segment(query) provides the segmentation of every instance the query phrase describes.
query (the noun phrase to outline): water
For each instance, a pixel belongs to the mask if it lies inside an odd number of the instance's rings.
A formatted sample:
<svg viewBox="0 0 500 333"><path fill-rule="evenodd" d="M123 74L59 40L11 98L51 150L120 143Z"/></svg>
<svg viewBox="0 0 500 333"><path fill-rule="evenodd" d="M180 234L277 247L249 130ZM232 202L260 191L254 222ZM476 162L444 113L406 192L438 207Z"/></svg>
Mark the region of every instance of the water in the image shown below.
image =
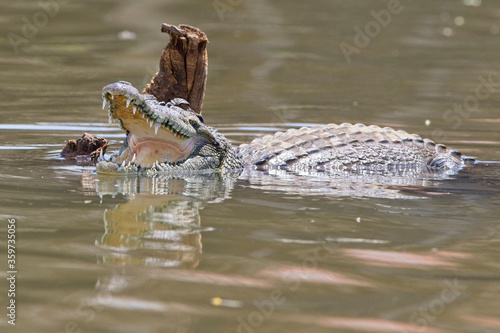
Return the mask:
<svg viewBox="0 0 500 333"><path fill-rule="evenodd" d="M370 40L347 60L339 45L343 42L355 46L355 27L376 29L371 11L388 10L388 2L302 1L273 2L257 0L227 3L226 11L217 12L212 1L151 1L145 4L128 1L71 1L51 8L45 22L39 2L2 1L0 57L2 112L0 128L0 169L2 234L7 234L9 219L16 219L16 328L6 323L8 297L6 238L2 240L3 257L1 266L2 332L348 332L500 332L499 289L500 275L499 258L500 172L499 161L499 61L500 6L494 1L401 1L385 26L371 32ZM448 179L424 179L412 184L395 182L386 186L311 177L291 178L286 174L257 178L247 175L236 181L192 177L181 179L98 176L91 167L77 166L57 157L66 140L88 132L107 137L116 150L124 137L120 130L107 124L107 113L101 110L100 90L109 83L124 79L141 88L149 81L167 38L158 32L162 22L198 25L209 37L209 77L204 109L204 119L237 144L265 134L297 126L324 123L359 122L401 128L452 146L483 162ZM10 31L23 38L16 53L7 36ZM37 30L23 36L23 22L37 20Z"/></svg>

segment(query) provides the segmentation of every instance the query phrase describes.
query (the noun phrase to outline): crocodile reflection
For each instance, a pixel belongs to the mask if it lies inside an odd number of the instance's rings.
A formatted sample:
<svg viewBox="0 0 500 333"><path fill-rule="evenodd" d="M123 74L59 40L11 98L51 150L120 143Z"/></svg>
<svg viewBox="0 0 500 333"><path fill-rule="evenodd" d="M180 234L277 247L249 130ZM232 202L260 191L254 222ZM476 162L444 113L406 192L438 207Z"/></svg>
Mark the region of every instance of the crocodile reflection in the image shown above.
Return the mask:
<svg viewBox="0 0 500 333"><path fill-rule="evenodd" d="M165 267L195 268L199 263L202 252L202 233L208 229L202 226L199 210L206 204L220 202L228 198L237 180L230 178L223 178L217 173L190 175L178 179L167 175L159 175L152 177L143 177L133 174L120 176L88 173L83 173L82 186L87 194L97 194L103 198L111 196L123 195L127 201L105 210L103 219L104 223L104 234L96 241L96 245L106 250L101 259L103 263L113 265L139 265ZM391 188L369 184L355 186L356 178L346 183L337 178L326 181L324 177L301 177L297 175L253 172L242 174L241 179L246 181L249 187L309 195L328 194L337 196L354 195L359 196L397 198L402 197L410 198L407 194L400 194L396 177L373 180L376 184L385 183L396 187Z"/></svg>
<svg viewBox="0 0 500 333"><path fill-rule="evenodd" d="M199 211L203 206L203 202L218 202L228 197L233 185L231 180L225 180L214 174L188 177L181 179L165 177L144 177L130 176L122 177L99 175L87 175L94 178L95 190L101 198L108 195L123 195L129 200L104 211L104 234L96 241L96 245L108 251L102 257L102 263L114 265L138 265L168 267L194 268L198 265L202 251L202 232L208 229L201 226L201 221Z"/></svg>

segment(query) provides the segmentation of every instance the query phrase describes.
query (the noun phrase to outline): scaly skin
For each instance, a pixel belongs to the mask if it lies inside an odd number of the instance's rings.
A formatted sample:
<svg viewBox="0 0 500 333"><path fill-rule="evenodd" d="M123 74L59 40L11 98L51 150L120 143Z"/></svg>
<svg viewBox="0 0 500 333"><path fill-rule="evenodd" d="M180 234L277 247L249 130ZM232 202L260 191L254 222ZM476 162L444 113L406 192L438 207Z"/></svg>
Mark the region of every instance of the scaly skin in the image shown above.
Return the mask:
<svg viewBox="0 0 500 333"><path fill-rule="evenodd" d="M128 134L121 150L110 161L101 160L97 165L97 171L101 173L127 173L144 172L150 175L161 173L184 173L216 171L224 175L238 176L244 166L256 169L283 169L293 171L333 171L340 170L354 172L365 171L374 172L401 171L410 170L412 175L428 171L444 171L454 173L464 165L464 160L459 152L447 149L444 145L436 144L432 141L407 132L373 126L343 124L339 125L333 124L289 130L257 139L248 144L244 144L235 150L226 139L213 128L205 125L201 116L190 109L186 101L178 98L167 103L159 102L151 95L143 95L128 82L120 81L103 88L103 107L109 102L109 120L117 120Z"/></svg>
<svg viewBox="0 0 500 333"><path fill-rule="evenodd" d="M368 170L375 171L411 169L425 171L454 170L463 165L461 154L457 151L447 149L444 145L436 144L428 139L423 139L419 136L387 127L383 128L374 125L352 124L345 123L340 125L332 124L290 130L254 140L248 145L241 145L237 151L245 165L256 165L258 169L280 168L290 170L342 170L353 171Z"/></svg>

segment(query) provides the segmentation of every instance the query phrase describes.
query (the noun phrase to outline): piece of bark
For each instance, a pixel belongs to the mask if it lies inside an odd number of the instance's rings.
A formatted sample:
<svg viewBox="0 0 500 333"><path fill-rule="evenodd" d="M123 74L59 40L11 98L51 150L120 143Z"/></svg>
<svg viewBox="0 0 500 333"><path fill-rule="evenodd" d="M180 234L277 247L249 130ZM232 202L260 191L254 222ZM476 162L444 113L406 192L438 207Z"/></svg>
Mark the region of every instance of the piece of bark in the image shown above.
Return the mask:
<svg viewBox="0 0 500 333"><path fill-rule="evenodd" d="M170 42L164 49L160 58L159 70L152 79L152 81L144 88L143 93L153 95L159 101L167 102L175 98L185 98L190 104L191 109L200 114L202 111L202 105L205 93L208 63L207 48L208 40L206 34L197 28L187 25L182 25L176 26L163 23L161 27L161 31L170 35Z"/></svg>
<svg viewBox="0 0 500 333"><path fill-rule="evenodd" d="M96 161L100 154L104 153L109 144L105 138L99 137L92 134L84 133L81 138L74 140L69 140L66 145L61 152L59 156L72 159L78 159L87 158L93 161Z"/></svg>

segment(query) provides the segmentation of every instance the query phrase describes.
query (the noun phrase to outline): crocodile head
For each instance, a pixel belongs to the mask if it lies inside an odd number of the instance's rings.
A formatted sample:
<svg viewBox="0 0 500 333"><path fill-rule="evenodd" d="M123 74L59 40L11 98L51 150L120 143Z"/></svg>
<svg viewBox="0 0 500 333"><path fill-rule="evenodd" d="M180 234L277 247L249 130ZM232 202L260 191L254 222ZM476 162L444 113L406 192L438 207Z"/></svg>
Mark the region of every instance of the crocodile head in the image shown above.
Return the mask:
<svg viewBox="0 0 500 333"><path fill-rule="evenodd" d="M145 171L149 174L154 173L185 171L197 171L239 169L241 165L228 140L212 128L205 125L202 116L190 109L187 101L177 98L167 103L157 101L154 96L141 93L129 83L124 81L120 81L104 87L102 91L103 103L103 108L109 103L108 113L111 122L118 121L121 127L127 134L121 150L108 161L102 159L97 165L97 171L103 173L124 173Z"/></svg>

